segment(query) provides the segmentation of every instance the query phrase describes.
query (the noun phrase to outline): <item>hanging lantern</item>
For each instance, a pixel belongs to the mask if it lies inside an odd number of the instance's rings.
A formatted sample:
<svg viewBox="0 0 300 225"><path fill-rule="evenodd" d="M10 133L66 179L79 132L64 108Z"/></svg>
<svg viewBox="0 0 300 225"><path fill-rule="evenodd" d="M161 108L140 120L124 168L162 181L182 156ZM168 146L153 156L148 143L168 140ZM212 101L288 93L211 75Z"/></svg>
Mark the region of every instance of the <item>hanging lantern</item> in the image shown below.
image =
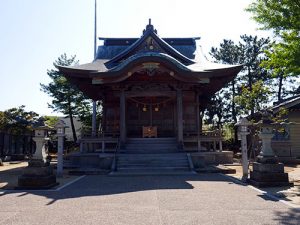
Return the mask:
<svg viewBox="0 0 300 225"><path fill-rule="evenodd" d="M146 105L144 105L142 110L145 112L147 111L147 109Z"/></svg>
<svg viewBox="0 0 300 225"><path fill-rule="evenodd" d="M158 112L159 110L159 106L157 105L154 109L155 112Z"/></svg>

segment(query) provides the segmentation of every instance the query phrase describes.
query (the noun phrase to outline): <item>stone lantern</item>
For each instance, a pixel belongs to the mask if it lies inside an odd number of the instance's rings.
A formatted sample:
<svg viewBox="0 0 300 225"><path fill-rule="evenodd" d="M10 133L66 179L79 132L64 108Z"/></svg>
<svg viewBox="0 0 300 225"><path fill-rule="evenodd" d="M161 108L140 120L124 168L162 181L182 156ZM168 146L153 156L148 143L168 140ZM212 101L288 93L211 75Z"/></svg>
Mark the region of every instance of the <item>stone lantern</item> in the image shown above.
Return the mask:
<svg viewBox="0 0 300 225"><path fill-rule="evenodd" d="M271 146L272 137L274 136L274 129L277 125L270 119L271 115L269 112L265 111L262 115L262 119L256 124L260 127L260 132L259 136L262 142L262 148L256 162L253 163L253 169L250 173L250 183L256 186L261 187L284 186L291 186L290 182L289 184L288 174L284 172L284 165L278 162L278 160Z"/></svg>
<svg viewBox="0 0 300 225"><path fill-rule="evenodd" d="M246 118L242 118L234 125L238 127L238 136L240 137L241 143L242 160L243 174L242 180L245 181L247 181L248 177L248 165L247 146L247 135L249 134L248 127L252 125L251 121L250 123Z"/></svg>
<svg viewBox="0 0 300 225"><path fill-rule="evenodd" d="M269 112L266 111L262 113L262 118L257 124L260 129L259 136L262 142L262 146L261 151L258 157L258 161L264 163L268 162L272 163L273 162L277 162L277 159L271 146L271 142L274 135L274 129L277 125L275 124L273 120L270 119L271 115Z"/></svg>
<svg viewBox="0 0 300 225"><path fill-rule="evenodd" d="M18 189L43 189L50 188L57 185L56 178L53 172L52 168L47 160L46 146L49 140L50 140L48 136L48 131L52 128L46 125L45 125L43 120L40 120L34 129L35 135L33 138L36 144L36 149L26 168L25 167L23 173L18 179Z"/></svg>
<svg viewBox="0 0 300 225"><path fill-rule="evenodd" d="M46 148L47 144L50 139L48 136L48 132L50 128L49 126L43 125L44 126L39 126L34 128L35 137L34 135L33 140L36 144L36 148L35 152L32 157L29 163L39 163L42 167L43 165L43 164L47 163L47 157Z"/></svg>

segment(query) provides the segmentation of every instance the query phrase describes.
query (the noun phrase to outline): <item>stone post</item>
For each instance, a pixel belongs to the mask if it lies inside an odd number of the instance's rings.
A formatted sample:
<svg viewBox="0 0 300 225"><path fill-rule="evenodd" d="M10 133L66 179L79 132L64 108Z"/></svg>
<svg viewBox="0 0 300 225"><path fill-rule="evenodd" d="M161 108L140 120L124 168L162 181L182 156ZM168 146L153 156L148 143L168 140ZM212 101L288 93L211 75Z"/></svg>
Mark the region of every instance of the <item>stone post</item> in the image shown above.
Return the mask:
<svg viewBox="0 0 300 225"><path fill-rule="evenodd" d="M63 155L64 147L65 129L68 126L66 126L64 121L62 120L61 120L56 123L55 127L57 130L57 135L56 135L58 140L57 149L57 177L62 177L63 173Z"/></svg>
<svg viewBox="0 0 300 225"><path fill-rule="evenodd" d="M247 151L247 135L249 134L248 130L248 126L252 125L251 124L246 118L241 118L237 124L234 125L237 126L238 126L238 133L240 137L241 143L242 162L243 174L242 179L243 181L247 181L248 177L248 167L249 165Z"/></svg>

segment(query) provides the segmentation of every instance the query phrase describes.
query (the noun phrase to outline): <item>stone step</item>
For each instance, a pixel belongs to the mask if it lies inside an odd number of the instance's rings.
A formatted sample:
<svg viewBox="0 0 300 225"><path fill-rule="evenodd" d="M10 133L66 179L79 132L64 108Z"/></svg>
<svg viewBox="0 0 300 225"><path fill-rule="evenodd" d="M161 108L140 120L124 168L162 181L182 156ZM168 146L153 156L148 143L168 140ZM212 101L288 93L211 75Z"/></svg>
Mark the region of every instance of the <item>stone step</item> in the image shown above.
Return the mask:
<svg viewBox="0 0 300 225"><path fill-rule="evenodd" d="M178 151L161 150L156 151L150 150L152 151L147 151L131 150L129 151L123 150L119 152L121 153L136 154L150 154L148 153L154 154L169 153L177 153Z"/></svg>
<svg viewBox="0 0 300 225"><path fill-rule="evenodd" d="M161 157L163 158L156 157L146 158L142 158L138 157L140 158L128 157L121 157L117 159L120 161L118 162L127 161L163 161L170 162L171 160L174 161L186 161L186 159L184 158L179 157L173 158Z"/></svg>
<svg viewBox="0 0 300 225"><path fill-rule="evenodd" d="M117 173L126 174L153 174L178 173L184 172L185 173L190 173L191 169L189 163L186 153L180 153L177 147L177 142L175 138L155 138L151 139L143 138L129 139L128 138L125 149L121 149L120 152L124 152L117 155L117 168L116 166Z"/></svg>
<svg viewBox="0 0 300 225"><path fill-rule="evenodd" d="M128 151L134 151L139 152L137 151L145 152L149 152L149 153L153 152L164 151L177 152L179 151L175 148L164 147L158 148L149 148L137 147L135 148L131 148L123 149L121 150Z"/></svg>
<svg viewBox="0 0 300 225"><path fill-rule="evenodd" d="M191 169L187 166L189 165L169 165L167 166L163 165L165 166L155 165L147 165L149 166L141 165L130 165L132 166L124 165L118 165L120 166L116 169L118 170L123 169L140 170L148 169L150 170L154 168L163 170L171 168L182 170L188 170Z"/></svg>
<svg viewBox="0 0 300 225"><path fill-rule="evenodd" d="M125 154L121 153L117 155L120 158L146 158L144 159L153 158L169 158L167 159L174 158L185 158L186 156L186 154L184 153L164 153L158 154L154 153L142 154Z"/></svg>
<svg viewBox="0 0 300 225"><path fill-rule="evenodd" d="M190 170L189 167L165 167L163 168L159 167L154 166L150 167L144 168L138 167L130 167L132 168L125 167L121 167L116 170L119 171L132 171L136 170L145 171L173 171L177 170L188 171Z"/></svg>
<svg viewBox="0 0 300 225"><path fill-rule="evenodd" d="M152 166L158 166L162 167L175 166L188 166L188 163L172 163L168 164L164 163L144 163L130 162L132 163L128 162L130 163L118 163L118 165L119 167L124 166L122 167L128 166L126 167L143 166L147 167Z"/></svg>
<svg viewBox="0 0 300 225"><path fill-rule="evenodd" d="M188 161L186 159L182 159L178 158L179 159L172 159L172 160L165 158L167 159L152 159L154 158L148 159L136 159L130 158L132 159L126 158L122 158L124 159L118 159L118 162L142 162L140 163L145 162L165 162L169 163L174 162L184 162Z"/></svg>
<svg viewBox="0 0 300 225"><path fill-rule="evenodd" d="M121 154L117 155L117 172L125 173L129 174L144 173L153 173L157 174L167 172L181 171L190 172L190 167L189 162L186 153L164 153L166 154L160 153L162 154Z"/></svg>
<svg viewBox="0 0 300 225"><path fill-rule="evenodd" d="M109 176L121 176L119 177L126 176L154 176L152 175L159 176L178 176L197 175L197 173L193 171L168 170L164 171L158 170L160 171L150 171L148 170L144 171L140 170L137 170L133 171L114 171L109 174Z"/></svg>
<svg viewBox="0 0 300 225"><path fill-rule="evenodd" d="M117 161L118 165L129 165L127 164L134 165L151 165L155 164L160 165L180 165L178 164L183 165L188 164L188 161L177 161L173 162L165 161L136 161L132 160L128 161L118 161L120 160Z"/></svg>
<svg viewBox="0 0 300 225"><path fill-rule="evenodd" d="M162 158L160 158L159 159L159 154L157 154L158 156L156 157L134 157L134 155L127 157L118 157L119 162L126 161L164 161L168 162L173 161L178 161L183 160L181 161L186 161L186 159L182 157L173 157L167 158L169 157L162 156Z"/></svg>
<svg viewBox="0 0 300 225"><path fill-rule="evenodd" d="M156 153L154 154L161 153L171 153L178 152L176 139L174 138L132 138L128 139L124 149L121 149L120 152L135 154L139 154Z"/></svg>
<svg viewBox="0 0 300 225"><path fill-rule="evenodd" d="M127 142L176 142L176 138L129 138L128 137Z"/></svg>
<svg viewBox="0 0 300 225"><path fill-rule="evenodd" d="M136 145L132 144L128 144L127 146L126 144L126 149L147 149L160 148L173 149L177 149L177 145L168 145L170 144L166 145L157 144L145 145L140 145L142 144Z"/></svg>
<svg viewBox="0 0 300 225"><path fill-rule="evenodd" d="M154 153L152 154L163 153L178 153L176 152L181 153L177 150L171 149L159 149L155 150L151 149L143 149L145 150L137 149L123 149L119 151L120 153L124 152L125 153L134 153L138 154L140 152L143 154L150 154Z"/></svg>
<svg viewBox="0 0 300 225"><path fill-rule="evenodd" d="M155 141L157 140L153 141L148 141L149 140L145 141L128 141L125 143L130 144L177 144L177 142L175 141L171 141L173 140L169 141Z"/></svg>
<svg viewBox="0 0 300 225"><path fill-rule="evenodd" d="M165 163L169 164L173 164L184 163L188 161L186 160L175 160L171 162L170 160L118 160L116 161L120 164L132 163L133 165L134 163L137 164L148 164L152 163L150 164L156 163L165 164Z"/></svg>

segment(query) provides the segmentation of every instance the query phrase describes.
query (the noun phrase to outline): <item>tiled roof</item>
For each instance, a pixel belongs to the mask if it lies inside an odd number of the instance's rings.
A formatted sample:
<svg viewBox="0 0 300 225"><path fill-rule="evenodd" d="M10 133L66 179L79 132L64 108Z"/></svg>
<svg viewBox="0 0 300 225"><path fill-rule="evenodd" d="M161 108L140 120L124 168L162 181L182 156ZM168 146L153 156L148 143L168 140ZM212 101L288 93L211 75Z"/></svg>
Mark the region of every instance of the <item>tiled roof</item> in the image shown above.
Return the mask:
<svg viewBox="0 0 300 225"><path fill-rule="evenodd" d="M272 107L272 109L275 113L278 112L281 107L287 108L287 109L300 104L300 94L298 95L296 95L292 97L282 101L276 105Z"/></svg>

